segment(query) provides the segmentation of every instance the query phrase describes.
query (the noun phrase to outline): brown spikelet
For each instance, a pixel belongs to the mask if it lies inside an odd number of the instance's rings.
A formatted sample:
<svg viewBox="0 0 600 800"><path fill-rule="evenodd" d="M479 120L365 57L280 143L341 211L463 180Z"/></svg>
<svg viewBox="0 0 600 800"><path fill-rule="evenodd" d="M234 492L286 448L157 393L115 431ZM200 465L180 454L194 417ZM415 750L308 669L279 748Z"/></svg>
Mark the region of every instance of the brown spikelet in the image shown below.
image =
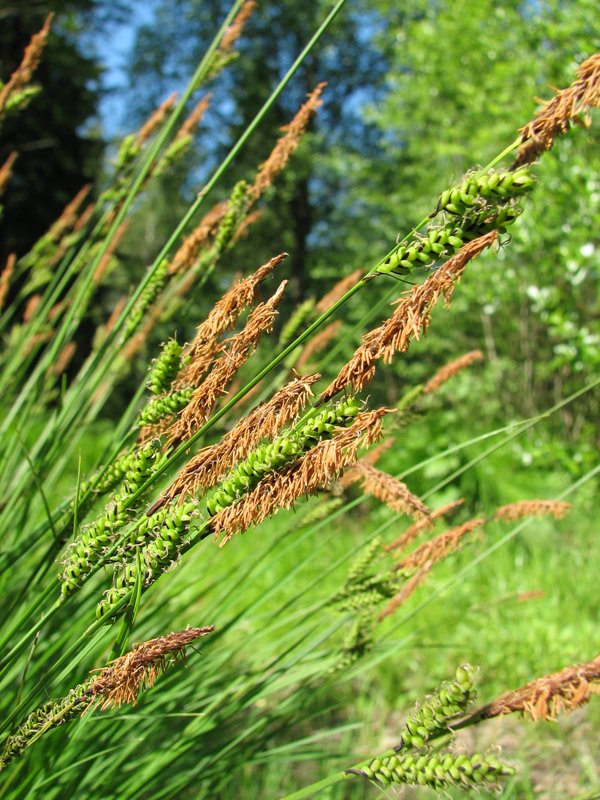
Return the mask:
<svg viewBox="0 0 600 800"><path fill-rule="evenodd" d="M486 523L484 518L475 518L455 527L448 529L431 540L423 543L401 561L394 564L393 570L410 573L419 569L428 562L437 563L444 559L451 553L456 551L461 544L463 538L481 527Z"/></svg>
<svg viewBox="0 0 600 800"><path fill-rule="evenodd" d="M54 14L50 13L46 18L41 30L37 33L33 35L24 52L23 58L20 64L0 91L0 116L4 110L11 94L25 87L30 81L41 59L42 53L46 45L50 31L50 27Z"/></svg>
<svg viewBox="0 0 600 800"><path fill-rule="evenodd" d="M456 283L460 278L469 261L495 242L497 234L494 230L465 245L451 258L429 276L424 283L414 288L407 297L399 301L392 316L377 328L364 335L361 343L348 363L343 366L339 374L321 396L321 402L330 399L348 385L352 385L356 391L360 391L373 377L377 361L382 359L389 364L395 353L407 350L413 338L418 339L420 335L426 331L430 323L431 312L441 296L449 303Z"/></svg>
<svg viewBox="0 0 600 800"><path fill-rule="evenodd" d="M430 516L430 511L408 488L403 482L384 472L360 460L351 468L357 479L362 481L362 489L385 504L397 513L407 515L419 520Z"/></svg>
<svg viewBox="0 0 600 800"><path fill-rule="evenodd" d="M129 226L130 220L126 219L118 227L109 243L106 251L99 261L95 269L93 278L94 284L98 285L102 280L106 271L110 264L114 254L121 242Z"/></svg>
<svg viewBox="0 0 600 800"><path fill-rule="evenodd" d="M204 322L198 327L194 338L185 351L189 361L181 377L181 383L195 385L205 372L214 355L221 349L216 341L225 331L233 326L244 308L255 302L258 286L287 256L287 253L281 253L261 266L251 275L235 283L221 298L215 305Z"/></svg>
<svg viewBox="0 0 600 800"><path fill-rule="evenodd" d="M285 133L278 141L266 161L260 166L254 184L248 188L248 196L255 202L273 182L275 178L283 169L298 146L302 136L316 111L322 104L320 97L327 83L320 83L310 94L293 119L289 124L280 129Z"/></svg>
<svg viewBox="0 0 600 800"><path fill-rule="evenodd" d="M412 573L409 579L399 592L393 597L377 618L381 620L390 615L410 597L434 566L459 548L464 537L480 527L485 523L485 519L473 519L459 526L449 529L432 540L423 544L402 561L394 565L393 570L400 570L408 574Z"/></svg>
<svg viewBox="0 0 600 800"><path fill-rule="evenodd" d="M34 316L41 302L42 298L41 294L33 294L29 299L26 304L23 316L23 321L26 323L30 321Z"/></svg>
<svg viewBox="0 0 600 800"><path fill-rule="evenodd" d="M404 584L402 588L389 602L379 615L378 620L380 621L394 613L396 609L405 603L423 581L433 566L434 562L430 561L422 565L408 581Z"/></svg>
<svg viewBox="0 0 600 800"><path fill-rule="evenodd" d="M76 342L72 341L67 343L52 366L52 373L58 376L64 372L72 359L75 353L77 347Z"/></svg>
<svg viewBox="0 0 600 800"><path fill-rule="evenodd" d="M529 715L532 720L551 720L564 710L572 710L588 701L591 693L600 693L600 654L592 660L585 663L569 666L558 672L535 679L517 690L506 692L491 703L476 711L472 716L483 719L516 712Z"/></svg>
<svg viewBox="0 0 600 800"><path fill-rule="evenodd" d="M148 513L152 513L167 502L179 495L182 499L216 484L226 472L258 446L262 439L275 437L288 422L296 417L299 411L303 409L313 393L311 387L320 378L319 373L306 377L297 377L276 392L271 399L259 405L243 418L217 443L202 449L180 471L166 494L156 503Z"/></svg>
<svg viewBox="0 0 600 800"><path fill-rule="evenodd" d="M74 223L73 230L77 232L83 229L87 225L91 218L97 206L93 203L89 203Z"/></svg>
<svg viewBox="0 0 600 800"><path fill-rule="evenodd" d="M200 250L207 241L216 231L227 209L227 201L221 201L211 208L196 227L185 239L175 254L169 266L169 274L173 274L186 271L193 265Z"/></svg>
<svg viewBox="0 0 600 800"><path fill-rule="evenodd" d="M433 376L424 386L422 391L425 395L436 391L456 374L477 361L483 359L483 353L479 350L473 350L454 360L445 365L433 375Z"/></svg>
<svg viewBox="0 0 600 800"><path fill-rule="evenodd" d="M321 352L337 336L342 324L341 320L336 320L325 327L310 340L303 349L295 365L296 369L301 370L311 363L314 355Z"/></svg>
<svg viewBox="0 0 600 800"><path fill-rule="evenodd" d="M18 153L16 151L12 151L8 156L4 164L0 168L0 195L3 194L7 184L12 176L12 170L15 162L18 157Z"/></svg>
<svg viewBox="0 0 600 800"><path fill-rule="evenodd" d="M195 640L214 631L214 626L206 626L201 628L191 628L176 632L141 643L125 655L112 661L108 666L102 669L89 685L85 694L95 697L102 697L101 709L105 709L112 706L119 706L126 703L135 705L139 694L146 687L151 688L157 679L169 665L175 663L178 659L185 662L185 648Z"/></svg>
<svg viewBox="0 0 600 800"><path fill-rule="evenodd" d="M221 547L237 532L242 532L252 525L258 524L281 509L292 507L296 500L322 489L338 477L346 467L355 462L360 447L367 447L381 436L382 416L388 413L389 409L383 408L359 413L350 427L341 430L333 439L321 441L285 471L270 473L250 492L237 503L221 511L213 517L211 525L217 537L222 534Z"/></svg>
<svg viewBox="0 0 600 800"><path fill-rule="evenodd" d="M600 103L600 54L593 55L581 64L577 71L577 80L568 88L558 91L550 101L544 103L542 108L533 120L526 124L521 130L521 144L512 168L532 163L543 152L552 148L555 138L568 132L573 121L585 125L580 116L588 107L598 107Z"/></svg>
<svg viewBox="0 0 600 800"><path fill-rule="evenodd" d="M175 141L185 138L193 134L197 126L203 117L210 104L212 98L212 94L206 94L200 99L179 129L175 137Z"/></svg>
<svg viewBox="0 0 600 800"><path fill-rule="evenodd" d="M242 33L245 26L248 20L252 14L256 6L256 0L245 0L232 22L225 32L219 46L218 50L222 53L228 53L233 47L235 43Z"/></svg>
<svg viewBox="0 0 600 800"><path fill-rule="evenodd" d="M0 311L4 308L9 289L10 283L16 264L17 259L15 253L13 253L8 256L5 266L0 274Z"/></svg>
<svg viewBox="0 0 600 800"><path fill-rule="evenodd" d="M365 269L357 269L337 282L329 292L322 297L315 307L316 311L321 314L328 310L342 297L362 278L365 273Z"/></svg>
<svg viewBox="0 0 600 800"><path fill-rule="evenodd" d="M25 356L29 355L35 348L42 344L44 344L51 340L54 334L54 329L46 329L48 330L43 330L35 334L28 339L23 352Z"/></svg>
<svg viewBox="0 0 600 800"><path fill-rule="evenodd" d="M273 296L267 301L258 305L251 314L246 325L242 331L225 342L223 353L215 362L209 374L196 390L190 401L179 417L169 430L170 436L169 447L188 438L207 420L219 397L224 394L229 383L254 350L262 334L271 331L277 314L276 308L280 301L287 285L287 281L283 281Z"/></svg>
<svg viewBox="0 0 600 800"><path fill-rule="evenodd" d="M499 507L493 515L493 519L509 521L516 521L524 517L531 516L541 517L550 515L558 519L564 517L571 507L571 503L554 500L525 500Z"/></svg>
<svg viewBox="0 0 600 800"><path fill-rule="evenodd" d="M137 147L142 146L156 131L161 125L170 111L173 109L177 101L177 92L173 92L170 96L165 99L154 111L142 126L137 133L133 144Z"/></svg>
<svg viewBox="0 0 600 800"><path fill-rule="evenodd" d="M433 529L436 520L452 512L464 503L464 499L459 499L431 512L428 516L416 522L404 531L402 535L397 539L384 547L387 552L394 550L401 550L409 545L424 532Z"/></svg>
<svg viewBox="0 0 600 800"><path fill-rule="evenodd" d="M74 227L78 220L78 213L79 209L91 190L92 184L86 184L81 188L70 202L65 207L58 218L52 225L47 235L54 241L57 241L66 231Z"/></svg>
<svg viewBox="0 0 600 800"><path fill-rule="evenodd" d="M102 328L103 329L98 328L96 335L98 343L105 340L114 328L127 303L127 297L123 295L116 303L108 319Z"/></svg>

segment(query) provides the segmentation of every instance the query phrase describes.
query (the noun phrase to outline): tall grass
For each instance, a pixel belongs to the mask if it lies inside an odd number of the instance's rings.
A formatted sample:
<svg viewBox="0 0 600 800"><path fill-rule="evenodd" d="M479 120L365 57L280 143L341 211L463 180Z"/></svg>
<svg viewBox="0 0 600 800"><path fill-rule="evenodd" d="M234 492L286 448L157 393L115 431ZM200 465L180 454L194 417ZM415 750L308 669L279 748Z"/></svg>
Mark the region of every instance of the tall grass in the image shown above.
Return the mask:
<svg viewBox="0 0 600 800"><path fill-rule="evenodd" d="M99 421L110 395L159 321L174 318L190 292L199 291L253 220L256 203L286 165L321 102L319 85L281 135L270 158L197 221L198 210L343 6L338 2L183 217L136 288L119 302L74 371L67 369L100 287L118 263L118 243L137 197L188 148L194 125L209 100L204 96L178 132L179 121L193 94L230 62L233 44L255 4L236 1L179 101L167 100L144 128L122 144L112 185L83 210L83 192L29 255L8 260L2 279L4 353L0 356L4 455L0 472L1 577L4 602L0 655L3 797L70 796L137 798L237 796L240 781L258 796L286 791L298 799L347 783L352 794L369 781L380 786L399 783L468 790L513 778L515 767L491 753L458 753L450 748L456 730L517 710L545 719L586 702L600 677L597 658L553 674L475 710L474 668L465 664L416 709L395 732L395 746L356 764L351 751L336 753L344 768L313 784L302 763L333 756L325 741L347 742L361 723L347 721L337 700L387 658L411 647L412 633L397 634L441 595L543 516L562 519L580 487L596 478L600 466L552 496L473 514L460 498L443 494L459 476L599 383L590 384L538 417L483 435L494 443L416 495L411 478L436 460L476 444L467 442L389 473L376 465L403 441L434 393L481 357L467 353L397 399L395 407L371 407L366 395L374 376L428 330L436 304L449 302L470 262L498 244L526 207L535 184L535 161L586 107L599 104L600 60L594 55L581 65L575 84L559 93L493 162L437 194L432 188L430 214L385 254L374 253L371 269L344 275L319 303L305 304L280 327L276 310L286 290L285 254L277 254L228 288L186 344L169 339L149 364L148 384L140 386L108 433ZM372 296L373 314L353 328L344 325L338 311L359 292ZM363 337L347 364L337 364L335 341ZM461 557L452 573L431 587L442 561ZM13 80L14 92L25 92L32 73L30 53L25 77ZM360 536L346 537L348 522L363 512ZM267 790L260 776L285 771L277 786ZM391 313L386 309L391 290L400 298ZM290 373L312 363L320 373ZM509 156L513 166L494 168ZM408 290L406 275L418 282Z"/></svg>

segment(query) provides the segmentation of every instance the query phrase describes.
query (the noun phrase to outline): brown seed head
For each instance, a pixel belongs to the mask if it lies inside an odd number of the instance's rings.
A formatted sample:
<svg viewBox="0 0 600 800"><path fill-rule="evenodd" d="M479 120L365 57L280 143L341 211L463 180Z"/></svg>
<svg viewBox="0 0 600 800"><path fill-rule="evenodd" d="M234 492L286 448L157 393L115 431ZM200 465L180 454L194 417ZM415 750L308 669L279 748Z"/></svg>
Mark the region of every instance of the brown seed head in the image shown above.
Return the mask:
<svg viewBox="0 0 600 800"><path fill-rule="evenodd" d="M180 495L182 499L214 485L239 461L245 458L264 439L272 439L303 409L313 394L311 387L321 376L316 374L308 377L297 377L276 392L271 399L261 404L240 420L220 442L202 449L181 470L164 498L164 502Z"/></svg>
<svg viewBox="0 0 600 800"><path fill-rule="evenodd" d="M177 101L177 92L174 92L159 105L139 130L136 135L134 145L138 147L142 146L157 130L161 125L170 111L173 109Z"/></svg>
<svg viewBox="0 0 600 800"><path fill-rule="evenodd" d="M172 446L190 437L208 418L218 398L225 393L226 388L237 372L254 350L262 334L271 331L277 314L276 308L282 298L288 281L283 281L273 296L267 301L258 305L251 314L246 325L242 331L225 342L222 355L216 361L207 377L196 390L194 395L177 420L169 429L170 437L168 447ZM189 375L186 369L185 376Z"/></svg>
<svg viewBox="0 0 600 800"><path fill-rule="evenodd" d="M468 367L476 361L483 359L483 353L479 350L473 350L454 360L445 365L433 375L433 377L423 386L423 393L427 394L435 392L442 385L459 372Z"/></svg>
<svg viewBox="0 0 600 800"><path fill-rule="evenodd" d="M362 482L362 489L390 507L396 513L408 515L418 520L430 517L430 511L408 488L403 482L384 472L360 460L350 469Z"/></svg>
<svg viewBox="0 0 600 800"><path fill-rule="evenodd" d="M211 208L197 226L185 239L175 254L169 266L169 274L173 274L186 271L193 265L199 252L209 239L216 231L227 209L227 201L221 201Z"/></svg>
<svg viewBox="0 0 600 800"><path fill-rule="evenodd" d="M194 133L197 126L201 120L209 106L212 98L212 94L206 94L197 103L190 114L179 129L175 137L175 141L190 136Z"/></svg>
<svg viewBox="0 0 600 800"><path fill-rule="evenodd" d="M248 20L252 14L256 6L256 0L246 0L241 7L231 24L225 32L218 49L222 53L228 53L233 47L235 43L242 33L245 26Z"/></svg>
<svg viewBox="0 0 600 800"><path fill-rule="evenodd" d="M194 339L185 350L185 354L189 359L188 363L180 377L180 382L184 384L195 385L205 372L211 362L214 355L221 350L221 346L217 342L218 337L234 325L243 309L255 301L259 285L288 255L282 252L260 267L251 275L235 283L222 297L215 305L204 322L198 327Z"/></svg>
<svg viewBox="0 0 600 800"><path fill-rule="evenodd" d="M140 691L147 687L151 688L167 666L179 659L185 661L185 648L198 638L211 633L215 626L206 626L199 628L190 628L153 639L138 645L127 654L115 660L99 672L89 685L86 694L104 698L101 705L103 710L111 706L119 706L126 703L135 705Z"/></svg>
<svg viewBox="0 0 600 800"><path fill-rule="evenodd" d="M26 323L30 321L34 316L36 312L40 305L42 298L41 294L33 294L29 299L26 304L23 316L23 321Z"/></svg>
<svg viewBox="0 0 600 800"><path fill-rule="evenodd" d="M533 721L540 719L551 720L564 710L572 710L588 701L591 693L600 693L600 655L590 661L582 664L569 666L561 671L535 679L517 690L507 692L474 714L479 718L488 718L516 712L529 715Z"/></svg>
<svg viewBox="0 0 600 800"><path fill-rule="evenodd" d="M484 518L475 518L460 525L447 530L416 548L410 555L394 565L393 570L408 573L418 570L425 564L429 562L433 564L438 563L459 548L464 537L472 533L486 523Z"/></svg>
<svg viewBox="0 0 600 800"><path fill-rule="evenodd" d="M402 588L389 602L379 615L378 620L380 621L394 613L396 609L405 603L423 581L433 566L433 561L428 561L420 567L410 579L404 584Z"/></svg>
<svg viewBox="0 0 600 800"><path fill-rule="evenodd" d="M512 168L516 168L533 162L543 152L551 148L556 137L568 133L572 121L584 125L580 116L587 108L600 106L600 54L596 53L582 63L577 71L577 80L568 88L557 91L554 97L543 105L536 117L521 129L521 144Z"/></svg>
<svg viewBox="0 0 600 800"><path fill-rule="evenodd" d="M13 253L8 256L5 266L0 274L0 311L4 308L5 301L8 294L10 283L15 267L17 259L15 253Z"/></svg>
<svg viewBox="0 0 600 800"><path fill-rule="evenodd" d="M0 116L5 108L10 95L26 86L30 81L41 59L42 53L46 45L48 38L51 24L54 14L50 13L46 18L44 23L40 31L32 36L30 42L25 49L23 58L20 64L0 91Z"/></svg>
<svg viewBox="0 0 600 800"><path fill-rule="evenodd" d="M129 226L130 220L125 219L117 229L109 243L106 251L99 261L95 269L93 279L94 284L98 285L102 280L106 271L110 264L116 250L120 244Z"/></svg>
<svg viewBox="0 0 600 800"><path fill-rule="evenodd" d="M12 151L8 156L5 162L0 168L0 196L4 193L6 186L12 175L12 169L15 162L18 157L18 153L16 151Z"/></svg>
<svg viewBox="0 0 600 800"><path fill-rule="evenodd" d="M87 184L82 187L71 201L66 206L58 218L51 227L48 234L55 242L68 230L74 227L77 222L79 208L91 190L92 184Z"/></svg>
<svg viewBox="0 0 600 800"><path fill-rule="evenodd" d="M76 342L72 341L67 343L52 366L52 373L59 377L66 369L74 355L77 347Z"/></svg>
<svg viewBox="0 0 600 800"><path fill-rule="evenodd" d="M524 517L531 516L541 517L550 515L558 519L564 517L571 507L571 503L554 500L525 500L499 507L493 515L493 519L511 521L516 521Z"/></svg>
<svg viewBox="0 0 600 800"><path fill-rule="evenodd" d="M281 509L292 507L296 500L320 490L338 477L346 467L355 462L360 447L367 447L381 436L382 419L390 410L383 408L359 413L350 427L341 430L333 439L321 441L283 472L271 472L237 503L216 514L211 521L216 536L223 535L221 547L236 533L245 531L248 527L258 524Z"/></svg>
<svg viewBox="0 0 600 800"><path fill-rule="evenodd" d="M254 183L248 190L248 196L255 202L273 182L277 176L283 169L298 146L302 136L316 111L322 104L320 97L327 83L320 83L308 96L307 100L301 107L291 122L282 128L284 134L278 141L268 158L260 167Z"/></svg>
<svg viewBox="0 0 600 800"><path fill-rule="evenodd" d="M376 364L380 359L389 364L396 352L408 350L412 338L418 339L427 329L430 323L431 312L441 296L448 305L456 283L460 278L468 262L496 241L498 235L494 230L465 245L451 258L429 276L424 283L414 288L407 297L399 301L392 316L378 327L363 336L362 343L347 364L343 366L339 374L321 396L321 402L327 401L348 385L352 385L355 391L359 391L373 378Z"/></svg>

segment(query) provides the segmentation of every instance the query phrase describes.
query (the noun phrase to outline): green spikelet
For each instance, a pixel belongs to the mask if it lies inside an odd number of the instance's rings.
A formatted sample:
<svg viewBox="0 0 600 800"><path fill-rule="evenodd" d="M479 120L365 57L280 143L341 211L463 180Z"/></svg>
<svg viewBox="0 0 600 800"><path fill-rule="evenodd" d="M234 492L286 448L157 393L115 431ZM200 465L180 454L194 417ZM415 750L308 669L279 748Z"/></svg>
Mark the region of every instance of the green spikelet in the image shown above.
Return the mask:
<svg viewBox="0 0 600 800"><path fill-rule="evenodd" d="M526 167L513 171L490 171L484 175L478 176L474 175L468 176L459 184L443 192L440 196L431 218L441 212L445 212L458 216L463 216L476 206L486 200L500 201L519 196L531 191L534 185L534 178Z"/></svg>
<svg viewBox="0 0 600 800"><path fill-rule="evenodd" d="M421 705L417 707L407 720L400 736L400 743L395 749L399 750L409 747L421 748L430 740L448 732L448 725L458 715L464 712L467 707L476 697L476 692L473 681L473 676L476 670L470 665L466 664L458 668L454 680L445 682Z"/></svg>
<svg viewBox="0 0 600 800"><path fill-rule="evenodd" d="M363 609L358 614L344 640L338 657L334 665L328 672L333 674L348 668L373 647L372 629L373 625L370 613L368 609Z"/></svg>
<svg viewBox="0 0 600 800"><path fill-rule="evenodd" d="M153 176L157 177L163 174L171 168L176 163L181 160L190 147L193 140L193 136L190 134L175 139L170 144L153 171Z"/></svg>
<svg viewBox="0 0 600 800"><path fill-rule="evenodd" d="M2 116L9 116L17 113L26 107L41 91L41 87L37 85L28 85L17 91L12 92L7 99L6 104L2 112Z"/></svg>
<svg viewBox="0 0 600 800"><path fill-rule="evenodd" d="M418 267L431 267L437 262L451 257L466 243L493 230L503 233L518 217L522 210L515 199L532 189L535 181L526 167L515 172L491 173L485 176L467 178L465 184L446 191L440 196L437 207L430 218L443 210L451 215L451 219L442 226L429 225L424 235L416 234L408 241L401 244L377 269L380 274L408 274Z"/></svg>
<svg viewBox="0 0 600 800"><path fill-rule="evenodd" d="M349 425L360 410L360 403L355 398L347 398L332 406L313 413L311 417L293 428L287 430L271 442L261 445L233 469L207 500L207 512L212 516L234 503L251 489L267 474L283 467L290 463L322 439L330 438L340 426Z"/></svg>
<svg viewBox="0 0 600 800"><path fill-rule="evenodd" d="M142 578L144 586L149 586L177 559L181 546L185 543L191 522L197 515L196 503L189 501L185 503L166 506L150 517L142 517L132 533L129 542L129 550L140 551L140 562L144 571ZM112 588L106 591L96 610L96 618L104 620L107 624L111 624L117 616L125 613L127 605L121 608L118 615L114 611L115 607L134 587L138 578L138 563L137 556L135 561L129 561L115 570Z"/></svg>
<svg viewBox="0 0 600 800"><path fill-rule="evenodd" d="M121 172L133 162L139 153L140 149L138 145L135 144L136 134L132 133L124 137L120 144L115 163L115 169L117 172Z"/></svg>
<svg viewBox="0 0 600 800"><path fill-rule="evenodd" d="M152 473L158 468L165 458L160 452L157 442L149 442L130 456L121 488L114 494L104 511L94 522L84 527L67 552L62 564L63 570L60 576L62 597L66 597L81 585L85 577L99 561L105 549L117 537L119 530L128 522L129 516L125 501L137 491Z"/></svg>
<svg viewBox="0 0 600 800"><path fill-rule="evenodd" d="M137 424L140 427L156 424L162 420L173 416L187 406L194 393L194 388L187 387L153 398L140 413Z"/></svg>
<svg viewBox="0 0 600 800"><path fill-rule="evenodd" d="M130 313L125 330L125 334L128 338L135 332L142 321L148 309L166 285L168 278L168 267L169 263L167 259L163 259L158 266Z"/></svg>
<svg viewBox="0 0 600 800"><path fill-rule="evenodd" d="M84 708L86 684L82 684L69 692L68 696L58 701L49 701L32 712L27 718L6 741L0 759L0 771L4 769L8 764L48 731L80 715Z"/></svg>
<svg viewBox="0 0 600 800"><path fill-rule="evenodd" d="M349 568L346 580L346 586L359 583L365 576L367 572L380 550L382 542L381 537L378 536L373 539L353 561Z"/></svg>
<svg viewBox="0 0 600 800"><path fill-rule="evenodd" d="M424 384L418 384L412 388L402 396L396 406L397 410L401 414L405 412L422 396Z"/></svg>
<svg viewBox="0 0 600 800"><path fill-rule="evenodd" d="M309 298L298 305L282 328L279 339L279 345L284 346L288 344L300 331L305 325L315 317L315 310L316 302L314 298Z"/></svg>
<svg viewBox="0 0 600 800"><path fill-rule="evenodd" d="M465 788L474 788L485 783L496 783L502 778L514 775L515 769L505 764L492 755L475 754L471 756L440 752L421 755L399 755L375 759L368 765L360 769L347 770L347 774L362 775L382 787L398 784L419 785L438 790L453 786L461 786Z"/></svg>
<svg viewBox="0 0 600 800"><path fill-rule="evenodd" d="M176 340L172 339L164 344L161 352L158 358L154 360L149 373L148 387L153 394L158 395L168 392L182 365L182 347Z"/></svg>
<svg viewBox="0 0 600 800"><path fill-rule="evenodd" d="M222 220L216 233L213 247L216 251L216 254L220 254L228 247L236 231L248 208L247 185L246 181L239 181L234 187L229 199L227 210Z"/></svg>

